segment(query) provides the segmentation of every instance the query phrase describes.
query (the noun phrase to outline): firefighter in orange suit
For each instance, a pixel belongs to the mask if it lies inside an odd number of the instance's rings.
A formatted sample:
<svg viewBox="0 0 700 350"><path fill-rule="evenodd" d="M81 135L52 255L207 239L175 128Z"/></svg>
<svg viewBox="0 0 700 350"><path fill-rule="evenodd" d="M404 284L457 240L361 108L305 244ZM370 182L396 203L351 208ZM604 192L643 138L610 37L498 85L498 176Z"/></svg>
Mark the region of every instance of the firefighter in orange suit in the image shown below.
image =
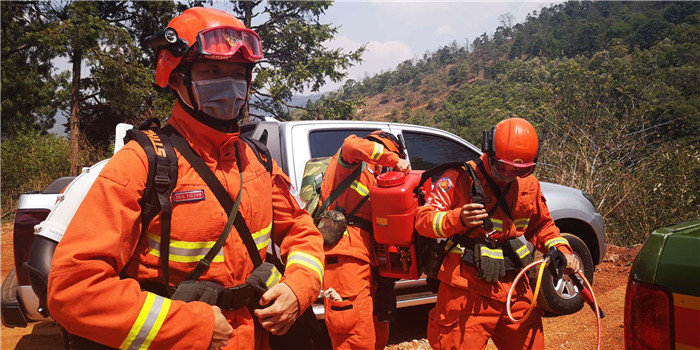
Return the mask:
<svg viewBox="0 0 700 350"><path fill-rule="evenodd" d="M528 247L515 237L524 236L536 248L552 258L549 271L573 273L579 269L580 262L572 256L572 250L560 233L549 213L537 179L532 173L536 165L539 143L535 128L524 119L510 118L499 123L484 135L484 153L478 160L469 162L483 187L485 205L473 202L470 192L473 180L464 168L447 170L440 177L426 199L426 204L417 210L416 228L420 235L433 238L448 238L445 247L447 251L438 275L440 283L436 305L429 314L428 337L431 346L436 349L484 349L490 337L499 349L544 349L544 341L540 312L536 309L526 321L520 324L510 322L505 309L508 292L519 269L525 266L521 260L532 259ZM522 279L514 292L513 317L522 318L532 301L532 291L526 280ZM482 225L488 216L494 227L488 234ZM509 259L513 268L507 269Z"/></svg>
<svg viewBox="0 0 700 350"><path fill-rule="evenodd" d="M348 228L334 245L324 244L326 259L326 272L324 280L324 290L334 289L342 300L325 299L325 320L333 347L337 349L383 349L387 342L389 331L389 323L373 316L375 292L377 287L372 275L372 266L376 265L373 258L371 233L371 222L369 190L376 182L376 177L384 166L407 172L409 168L402 143L392 134L378 130L363 138L353 135L346 138L341 148L330 161L321 186L321 202L329 197L333 190L359 166L364 168L357 179L333 202L327 208L341 211L348 217ZM393 281L386 286L391 290L386 292L393 293Z"/></svg>
<svg viewBox="0 0 700 350"><path fill-rule="evenodd" d="M148 162L144 149L132 140L112 158L102 171L77 211L54 255L48 283L48 305L54 318L70 333L113 348L132 349L252 349L269 348L268 333L284 334L300 314L318 298L324 269L322 239L307 212L301 209L289 191L290 180L275 163L271 175L256 157L254 151L241 140L238 122L247 99L253 65L263 56L259 36L230 14L215 9L196 7L187 10L171 20L160 43L156 71L156 83L162 87L170 86L176 93L177 100L168 123L183 136L223 185L232 199L241 198L237 215L243 216L263 261L272 238L279 246L287 270L279 283L268 289L257 302L261 307L228 309L198 301L184 302L141 289L141 285L163 283L160 256L161 213L153 219L145 234L141 234L141 201L146 185ZM211 190L178 150L178 178L172 197L172 213L169 251L169 285L173 287L185 279L222 233L229 218ZM223 246L199 280L216 283L230 290L244 283L253 270L253 263L240 236L234 227Z"/></svg>

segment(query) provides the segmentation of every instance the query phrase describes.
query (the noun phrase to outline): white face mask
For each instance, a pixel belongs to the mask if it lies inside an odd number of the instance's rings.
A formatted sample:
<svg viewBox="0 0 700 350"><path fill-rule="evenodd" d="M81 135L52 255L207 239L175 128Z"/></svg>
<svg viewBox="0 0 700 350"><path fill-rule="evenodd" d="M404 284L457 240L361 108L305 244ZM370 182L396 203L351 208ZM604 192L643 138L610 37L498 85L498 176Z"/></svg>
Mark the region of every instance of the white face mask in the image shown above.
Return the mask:
<svg viewBox="0 0 700 350"><path fill-rule="evenodd" d="M245 102L247 91L247 80L237 79L229 77L215 79L192 81L192 88L195 99L200 111L215 118L223 120L232 120L237 117L241 108Z"/></svg>

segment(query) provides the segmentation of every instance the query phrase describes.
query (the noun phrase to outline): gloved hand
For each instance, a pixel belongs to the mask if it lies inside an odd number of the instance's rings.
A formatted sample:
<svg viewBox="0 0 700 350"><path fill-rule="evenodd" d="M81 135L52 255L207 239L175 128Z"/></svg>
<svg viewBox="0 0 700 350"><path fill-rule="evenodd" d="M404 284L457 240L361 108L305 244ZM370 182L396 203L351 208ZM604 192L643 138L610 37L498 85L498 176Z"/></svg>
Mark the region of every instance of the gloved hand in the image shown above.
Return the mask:
<svg viewBox="0 0 700 350"><path fill-rule="evenodd" d="M488 245L484 239L478 239L474 246L474 264L477 271L477 276L489 283L497 283L499 277L503 277L505 274L505 265L503 252L500 246L498 245L492 247Z"/></svg>
<svg viewBox="0 0 700 350"><path fill-rule="evenodd" d="M224 288L224 286L218 283L211 281L201 281L185 280L177 285L177 287L171 297L172 300L180 300L188 302L193 301L201 301L211 305L216 305L219 294Z"/></svg>
<svg viewBox="0 0 700 350"><path fill-rule="evenodd" d="M396 317L397 304L395 291L394 290L395 280L390 278L382 277L376 277L377 279L378 286L375 292L374 301L373 314L382 322L391 322L395 321Z"/></svg>
<svg viewBox="0 0 700 350"><path fill-rule="evenodd" d="M545 258L549 257L550 261L547 266L553 279L555 282L562 278L564 273L564 269L566 268L567 262L565 255L561 251L555 247L551 247L549 251L543 256Z"/></svg>

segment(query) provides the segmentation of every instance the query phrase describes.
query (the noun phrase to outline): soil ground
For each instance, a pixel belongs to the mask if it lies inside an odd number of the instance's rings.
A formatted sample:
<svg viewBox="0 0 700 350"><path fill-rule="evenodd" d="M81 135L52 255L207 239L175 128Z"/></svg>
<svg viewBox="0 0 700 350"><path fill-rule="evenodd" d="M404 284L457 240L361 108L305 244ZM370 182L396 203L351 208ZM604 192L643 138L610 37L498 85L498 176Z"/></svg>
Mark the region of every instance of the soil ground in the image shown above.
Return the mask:
<svg viewBox="0 0 700 350"><path fill-rule="evenodd" d="M632 261L639 250L639 246L625 248L623 247L608 246L605 261L597 266L593 286L599 304L607 315L601 321L601 349L624 349L623 328L623 320L624 298L627 279ZM597 340L596 319L590 308L586 307L572 315L544 318L546 349L595 349ZM60 328L52 323L34 323L25 328L0 328L0 349L34 350L53 349L62 349L63 343ZM431 349L425 337L428 306L399 310L398 321L392 325L389 343L386 349L397 350L414 350ZM3 280L9 271L14 268L12 248L12 223L2 224L2 236L0 273ZM486 349L495 349L492 343Z"/></svg>

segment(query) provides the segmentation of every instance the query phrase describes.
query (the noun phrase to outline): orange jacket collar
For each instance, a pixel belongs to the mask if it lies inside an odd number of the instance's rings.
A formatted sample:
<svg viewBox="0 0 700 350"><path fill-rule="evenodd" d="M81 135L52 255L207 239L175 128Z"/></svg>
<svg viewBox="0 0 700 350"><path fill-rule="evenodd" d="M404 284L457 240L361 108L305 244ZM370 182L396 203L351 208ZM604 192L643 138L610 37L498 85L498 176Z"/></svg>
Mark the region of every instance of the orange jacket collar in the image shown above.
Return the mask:
<svg viewBox="0 0 700 350"><path fill-rule="evenodd" d="M190 115L180 105L178 100L174 106L172 111L172 115L167 122L177 129L188 141L194 150L204 158L205 154L210 155L213 159L218 159L221 154L225 155L233 153L233 146L240 136L240 128L236 127L235 132L227 133L214 129L200 122Z"/></svg>

